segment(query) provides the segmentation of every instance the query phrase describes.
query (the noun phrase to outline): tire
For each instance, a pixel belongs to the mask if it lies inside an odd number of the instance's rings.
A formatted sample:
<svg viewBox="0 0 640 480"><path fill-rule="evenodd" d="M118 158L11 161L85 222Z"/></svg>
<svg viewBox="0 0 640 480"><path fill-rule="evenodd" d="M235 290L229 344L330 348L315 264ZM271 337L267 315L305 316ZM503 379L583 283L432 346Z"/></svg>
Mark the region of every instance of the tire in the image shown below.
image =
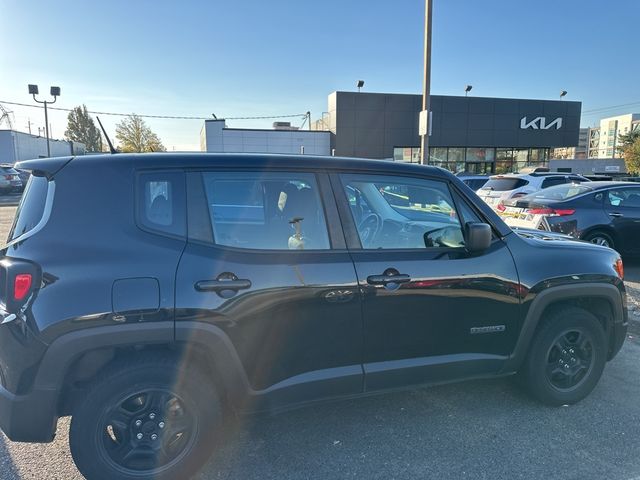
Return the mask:
<svg viewBox="0 0 640 480"><path fill-rule="evenodd" d="M584 240L588 241L595 244L606 246L610 248L615 249L615 244L613 239L610 234L600 231L591 232L584 237Z"/></svg>
<svg viewBox="0 0 640 480"><path fill-rule="evenodd" d="M576 307L568 307L554 311L546 318L534 336L527 357L519 374L521 382L532 395L543 403L556 406L575 403L583 399L594 389L600 378L606 362L607 348L606 336L602 326L596 317L586 310Z"/></svg>
<svg viewBox="0 0 640 480"><path fill-rule="evenodd" d="M177 368L177 362L171 357L153 355L134 358L110 368L91 384L82 402L73 413L70 430L70 447L72 456L80 472L89 480L161 480L190 478L201 468L211 454L222 420L220 397L211 381L196 369L182 370Z"/></svg>

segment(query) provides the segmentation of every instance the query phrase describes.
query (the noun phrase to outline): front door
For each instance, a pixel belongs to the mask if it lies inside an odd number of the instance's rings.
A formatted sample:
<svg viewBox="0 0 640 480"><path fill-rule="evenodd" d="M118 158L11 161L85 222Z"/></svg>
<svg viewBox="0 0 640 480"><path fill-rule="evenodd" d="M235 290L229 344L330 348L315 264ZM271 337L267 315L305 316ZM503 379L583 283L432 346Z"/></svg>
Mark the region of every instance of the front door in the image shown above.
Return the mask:
<svg viewBox="0 0 640 480"><path fill-rule="evenodd" d="M444 181L435 179L363 174L339 174L331 178L340 203L340 211L356 268L363 301L365 385L368 390L392 387L413 383L434 382L497 372L513 349L521 326L518 277L510 251L500 239L495 238L490 248L481 255L470 255L465 251L462 224L480 221L479 213Z"/></svg>
<svg viewBox="0 0 640 480"><path fill-rule="evenodd" d="M179 330L181 322L206 322L214 325L223 332L237 354L250 387L250 397L257 399L259 404L247 407L252 410L268 406L301 402L317 397L359 393L362 389L362 325L355 270L345 245L338 219L335 203L327 177L306 172L248 170L239 168L235 171L188 172L188 192L189 240L178 268L176 302L176 325ZM199 335L195 327L191 335Z"/></svg>
<svg viewBox="0 0 640 480"><path fill-rule="evenodd" d="M604 207L607 214L611 220L611 224L616 234L614 241L617 250L626 254L635 255L640 253L640 243L638 240L640 237L640 185L638 186L629 186L608 190L606 193Z"/></svg>

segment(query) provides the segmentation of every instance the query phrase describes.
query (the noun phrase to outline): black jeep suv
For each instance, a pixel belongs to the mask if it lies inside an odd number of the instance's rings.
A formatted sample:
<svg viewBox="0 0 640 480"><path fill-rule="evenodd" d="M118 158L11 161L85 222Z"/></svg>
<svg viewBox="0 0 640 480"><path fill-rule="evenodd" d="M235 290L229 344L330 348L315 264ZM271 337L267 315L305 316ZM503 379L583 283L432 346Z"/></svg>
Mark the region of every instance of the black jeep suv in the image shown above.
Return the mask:
<svg viewBox="0 0 640 480"><path fill-rule="evenodd" d="M450 173L437 168L378 161L298 156L175 154L119 155L45 159L21 162L17 167L32 172L0 261L0 426L12 441L51 442L60 416L71 416L70 449L78 468L89 479L156 479L189 478L205 461L234 412L272 411L329 398L348 397L407 386L513 374L541 401L555 405L579 401L596 386L606 361L617 354L625 338L627 319L622 261L614 250L541 232L513 232L470 189Z"/></svg>

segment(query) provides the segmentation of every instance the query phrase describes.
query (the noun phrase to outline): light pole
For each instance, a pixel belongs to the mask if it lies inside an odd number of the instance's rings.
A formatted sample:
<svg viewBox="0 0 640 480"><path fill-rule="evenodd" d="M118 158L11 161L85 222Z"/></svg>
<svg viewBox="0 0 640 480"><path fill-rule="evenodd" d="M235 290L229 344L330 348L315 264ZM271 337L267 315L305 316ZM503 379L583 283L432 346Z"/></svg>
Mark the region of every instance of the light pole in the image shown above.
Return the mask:
<svg viewBox="0 0 640 480"><path fill-rule="evenodd" d="M473 88L472 85L466 85L465 90L465 97L469 95L468 94L472 89Z"/></svg>
<svg viewBox="0 0 640 480"><path fill-rule="evenodd" d="M560 99L562 100L563 97L567 95L568 92L564 90L563 89L560 93Z"/></svg>
<svg viewBox="0 0 640 480"><path fill-rule="evenodd" d="M364 80L358 80L356 85L358 89L358 92L360 92L362 87L364 86Z"/></svg>
<svg viewBox="0 0 640 480"><path fill-rule="evenodd" d="M430 87L431 65L431 43L432 21L432 0L425 0L425 21L424 44L424 58L423 81L423 88L422 111L423 121L424 125L421 131L421 138L420 163L424 164L428 163L429 131L431 128L428 124L430 120Z"/></svg>
<svg viewBox="0 0 640 480"><path fill-rule="evenodd" d="M47 105L52 104L56 102L57 98L61 93L60 87L54 86L50 87L50 94L54 97L53 101L47 101L45 100L41 101L36 98L36 96L39 93L38 86L33 84L29 84L28 87L29 94L31 94L35 102L44 104L45 120L45 127L47 143L47 156L50 157L51 155L50 149L49 130L48 116Z"/></svg>

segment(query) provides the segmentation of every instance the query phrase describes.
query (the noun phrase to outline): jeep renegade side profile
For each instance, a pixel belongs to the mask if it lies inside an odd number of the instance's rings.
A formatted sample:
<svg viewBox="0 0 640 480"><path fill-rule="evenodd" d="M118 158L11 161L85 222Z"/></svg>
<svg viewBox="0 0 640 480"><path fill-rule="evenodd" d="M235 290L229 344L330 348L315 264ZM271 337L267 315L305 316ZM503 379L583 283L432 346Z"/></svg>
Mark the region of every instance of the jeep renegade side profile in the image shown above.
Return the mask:
<svg viewBox="0 0 640 480"><path fill-rule="evenodd" d="M622 261L614 250L544 232L513 232L468 187L450 173L437 168L379 161L298 156L181 154L115 155L26 160L17 167L32 172L0 261L0 428L15 442L51 442L60 416L71 416L70 447L76 465L87 479L170 479L191 477L204 463L219 439L224 422L233 414L280 409L323 399L358 395L412 385L516 374L534 397L553 406L580 401L596 386L606 361L616 355L625 340L627 317Z"/></svg>

